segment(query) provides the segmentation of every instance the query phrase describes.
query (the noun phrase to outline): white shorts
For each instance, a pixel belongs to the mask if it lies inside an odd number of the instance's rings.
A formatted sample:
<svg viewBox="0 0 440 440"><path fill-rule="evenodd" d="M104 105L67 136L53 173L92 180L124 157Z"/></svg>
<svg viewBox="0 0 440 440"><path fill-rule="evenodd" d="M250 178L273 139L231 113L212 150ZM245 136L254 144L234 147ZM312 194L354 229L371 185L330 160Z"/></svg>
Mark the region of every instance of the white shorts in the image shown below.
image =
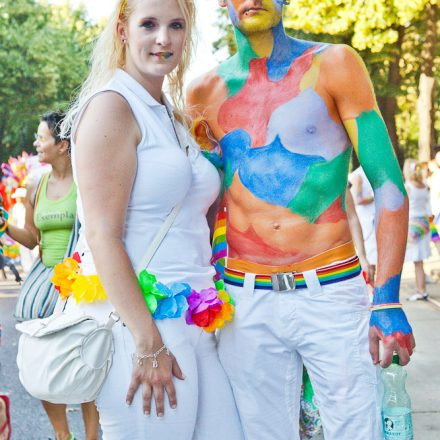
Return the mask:
<svg viewBox="0 0 440 440"><path fill-rule="evenodd" d="M308 284L309 288L283 293L252 288L254 283L245 281L244 287L226 286L229 292L236 301L236 313L233 322L225 327L219 335L219 351L220 359L230 379L244 431L246 440L299 440L299 409L303 362L308 370L321 416L326 440L379 440L383 439L381 425L381 394L378 390L378 367L373 366L369 352L368 334L369 324L369 302L365 284L362 276L320 287L314 270Z"/></svg>

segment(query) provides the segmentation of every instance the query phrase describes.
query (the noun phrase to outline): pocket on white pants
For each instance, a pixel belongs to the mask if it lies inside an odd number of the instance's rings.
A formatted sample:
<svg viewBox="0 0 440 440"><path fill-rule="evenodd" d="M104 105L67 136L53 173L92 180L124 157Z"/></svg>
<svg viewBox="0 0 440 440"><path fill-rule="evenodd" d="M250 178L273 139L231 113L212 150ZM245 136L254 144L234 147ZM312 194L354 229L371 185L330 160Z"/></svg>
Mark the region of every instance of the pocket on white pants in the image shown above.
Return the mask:
<svg viewBox="0 0 440 440"><path fill-rule="evenodd" d="M341 282L324 286L323 293L320 295L326 295L330 301L342 305L346 305L360 311L362 310L369 311L369 298L366 284L361 274L357 276Z"/></svg>

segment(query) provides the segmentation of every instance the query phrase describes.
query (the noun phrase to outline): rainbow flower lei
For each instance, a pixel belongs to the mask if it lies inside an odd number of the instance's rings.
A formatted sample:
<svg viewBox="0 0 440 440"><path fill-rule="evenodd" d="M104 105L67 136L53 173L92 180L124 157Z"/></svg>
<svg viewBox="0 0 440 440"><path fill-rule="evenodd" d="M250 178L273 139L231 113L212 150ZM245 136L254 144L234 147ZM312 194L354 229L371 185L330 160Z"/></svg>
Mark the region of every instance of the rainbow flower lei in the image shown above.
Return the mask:
<svg viewBox="0 0 440 440"><path fill-rule="evenodd" d="M170 318L180 318L185 312L186 324L199 326L208 332L213 332L217 329L223 328L227 321L231 321L234 313L234 301L225 290L223 281L217 281L214 288L203 289L199 292L193 289L186 283L173 283L166 285L158 281L154 275L145 270L139 274L138 282L147 307L155 320L160 320ZM71 258L67 258L61 263L54 266L54 274L51 280L63 300L73 296L77 303L83 301L87 303L106 300L107 296L99 279L98 275L85 275L81 273L81 258L77 252Z"/></svg>

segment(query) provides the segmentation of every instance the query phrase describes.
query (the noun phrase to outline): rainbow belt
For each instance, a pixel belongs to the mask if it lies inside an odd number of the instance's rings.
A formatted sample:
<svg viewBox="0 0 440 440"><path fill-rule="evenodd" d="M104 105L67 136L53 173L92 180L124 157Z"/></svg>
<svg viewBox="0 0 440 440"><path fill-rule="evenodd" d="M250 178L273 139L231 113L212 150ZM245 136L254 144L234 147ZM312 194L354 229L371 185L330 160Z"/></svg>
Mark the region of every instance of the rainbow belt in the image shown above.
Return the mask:
<svg viewBox="0 0 440 440"><path fill-rule="evenodd" d="M358 256L355 256L340 263L334 264L316 269L318 279L321 285L325 285L343 281L357 276L362 272ZM286 290L282 289L274 288L273 281L273 277L286 274L256 274L255 279L254 289L279 290ZM224 283L241 287L244 285L245 273L240 271L225 268L224 275ZM298 272L292 272L287 274L291 276L295 280L294 287L288 290L307 288L306 282L303 274Z"/></svg>

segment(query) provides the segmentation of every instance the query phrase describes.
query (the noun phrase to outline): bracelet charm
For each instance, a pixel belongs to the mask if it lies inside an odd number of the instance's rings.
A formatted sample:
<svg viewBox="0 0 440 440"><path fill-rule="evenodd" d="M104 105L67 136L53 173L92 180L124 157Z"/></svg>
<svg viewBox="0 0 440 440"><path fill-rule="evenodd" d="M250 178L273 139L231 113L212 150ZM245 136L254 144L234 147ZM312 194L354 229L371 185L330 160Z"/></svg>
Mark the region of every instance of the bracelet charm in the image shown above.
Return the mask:
<svg viewBox="0 0 440 440"><path fill-rule="evenodd" d="M158 368L158 362L157 358L161 352L165 350L166 354L166 355L170 356L170 353L168 348L164 345L161 348L154 353L150 354L142 354L142 355L135 353L132 354L132 359L140 366L144 365L143 364L144 359L152 359L152 368Z"/></svg>

